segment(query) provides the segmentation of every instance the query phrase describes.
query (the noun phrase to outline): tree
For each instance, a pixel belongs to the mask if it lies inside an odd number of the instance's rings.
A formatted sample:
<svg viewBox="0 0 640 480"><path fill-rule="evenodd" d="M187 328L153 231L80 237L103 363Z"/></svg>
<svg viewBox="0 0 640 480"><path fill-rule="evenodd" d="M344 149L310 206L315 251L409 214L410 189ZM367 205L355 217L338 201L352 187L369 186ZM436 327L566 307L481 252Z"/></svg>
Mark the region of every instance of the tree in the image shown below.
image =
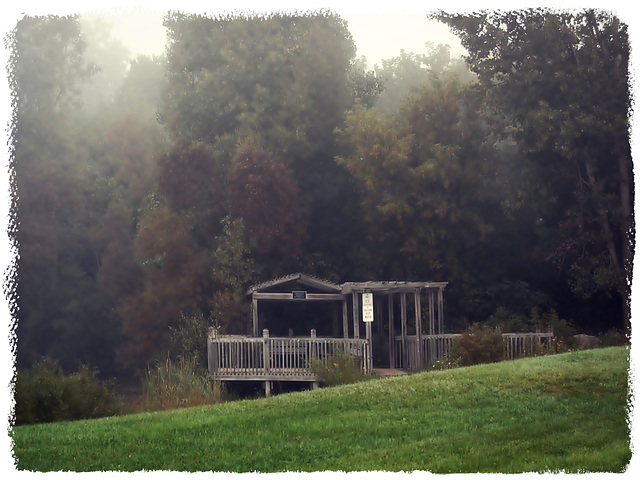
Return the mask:
<svg viewBox="0 0 640 480"><path fill-rule="evenodd" d="M132 111L151 119L157 124L157 110L162 98L162 93L166 83L165 79L166 63L164 57L150 57L143 55L139 55L130 61L127 74L119 85L115 93L114 106L118 111Z"/></svg>
<svg viewBox="0 0 640 480"><path fill-rule="evenodd" d="M376 103L381 92L385 91L384 81L377 76L375 71L371 70L367 70L367 61L366 57L362 56L352 63L350 71L350 78L353 85L353 91L354 99L362 103L362 105L368 108L373 107Z"/></svg>
<svg viewBox="0 0 640 480"><path fill-rule="evenodd" d="M187 214L180 214L172 211L160 202L154 202L152 195L147 205L145 213L139 222L136 243L143 268L143 277L140 287L129 296L117 310L123 322L123 330L128 338L127 349L127 364L129 368L141 367L159 355L167 351L170 339L170 327L176 327L182 315L189 315L208 311L208 299L212 289L211 280L211 259L207 252L194 245L189 236L192 225L192 218Z"/></svg>
<svg viewBox="0 0 640 480"><path fill-rule="evenodd" d="M255 244L258 253L281 257L295 256L299 251L306 232L305 213L299 204L300 191L291 172L280 159L270 152L250 146L239 149L233 159L230 173L227 181L230 204L229 211L234 217L243 218L251 243Z"/></svg>
<svg viewBox="0 0 640 480"><path fill-rule="evenodd" d="M630 287L634 244L633 191L628 122L629 104L628 67L629 51L627 27L609 12L587 10L571 13L558 13L540 9L534 10L456 15L441 13L435 16L452 27L469 53L468 62L495 106L509 116L516 139L525 154L517 160L533 180L539 199L540 233L555 231L554 235L544 236L546 252L540 252L567 275L575 294L589 297L601 292L621 298L622 319L611 326L630 329Z"/></svg>
<svg viewBox="0 0 640 480"><path fill-rule="evenodd" d="M214 286L211 302L211 316L212 324L217 328L229 333L250 334L251 328L251 314L250 305L245 301L244 294L247 288L260 276L252 256L252 245L245 234L244 223L242 219L234 219L228 216L222 220L223 232L217 239L217 247L213 255L213 261L212 278Z"/></svg>
<svg viewBox="0 0 640 480"><path fill-rule="evenodd" d="M343 22L334 15L305 16L301 15L242 16L219 16L214 18L174 13L165 18L169 41L168 55L169 69L167 93L160 116L172 134L186 136L212 145L227 146L229 159L233 154L236 139L259 134L265 147L284 152L288 161L293 144L306 145L322 132L329 135L340 117L331 106L338 105L342 108L350 101L346 71L354 51L353 43ZM231 144L225 141L230 136Z"/></svg>
<svg viewBox="0 0 640 480"><path fill-rule="evenodd" d="M488 280L494 280L500 267L490 263L488 254L496 223L501 215L499 200L493 193L497 172L497 156L490 141L488 127L481 115L477 97L470 95L452 78L447 81L435 80L410 98L395 115L380 116L376 109L367 110L359 106L347 114L344 130L340 131L340 137L348 153L337 158L338 162L346 167L361 188L365 215L368 223L370 263L380 266L373 274L378 277L412 279L424 278L445 279L467 296L460 295L460 302L465 301Z"/></svg>
<svg viewBox="0 0 640 480"><path fill-rule="evenodd" d="M33 17L25 16L18 23L12 34L7 39L11 48L12 85L17 99L17 109L21 116L35 111L43 115L56 113L63 114L70 105L78 105L78 95L80 91L80 85L96 72L95 64L87 63L83 56L86 45L80 34L80 28L76 16L58 17L54 16L42 17Z"/></svg>
<svg viewBox="0 0 640 480"><path fill-rule="evenodd" d="M375 72L376 77L383 83L384 87L377 100L376 105L382 113L396 113L408 96L417 94L425 85L432 85L433 81L446 76L455 75L459 81L466 84L471 82L472 76L460 59L454 60L450 59L449 46L441 44L436 46L430 42L425 43L426 53L416 53L401 51L399 56L389 59L383 60L381 68L376 65Z"/></svg>
<svg viewBox="0 0 640 480"><path fill-rule="evenodd" d="M81 100L84 108L90 110L104 108L113 101L115 92L125 76L128 67L130 51L118 40L113 38L111 34L114 25L106 20L104 16L82 16L78 18L81 29L82 35L87 47L82 55L96 66L96 72L89 81L83 84L81 91Z"/></svg>
<svg viewBox="0 0 640 480"><path fill-rule="evenodd" d="M18 363L28 365L45 355L60 359L64 368L75 368L79 361L96 365L102 352L90 346L97 337L112 338L103 316L99 314L104 305L95 284L96 264L86 237L87 210L79 185L83 184L78 152L69 134L78 100L79 87L94 71L94 67L83 59L84 45L76 17L25 17L18 22L8 45L12 50L11 76L14 93L15 121L13 134L15 185L12 212L19 227L15 233L19 251L17 263L17 315ZM96 323L88 322L85 318L94 318ZM81 337L90 341L81 343Z"/></svg>
<svg viewBox="0 0 640 480"><path fill-rule="evenodd" d="M240 167L235 160L249 142L258 151L274 153L288 172L281 193L270 187L269 198L285 198L290 185L297 185L296 206L287 212L297 218L297 210L306 211L315 220L306 224L306 235L289 236L286 242L306 238L300 247L300 258L315 258L307 262L297 261L290 257L288 265L322 275L333 275L347 263L340 255L355 248L349 234L354 233L352 189L345 171L334 164L335 148L334 129L342 123L344 111L353 104L357 80L351 76L355 48L345 22L336 15L322 12L315 15L220 15L213 18L197 15L169 14L165 19L169 41L167 52L168 83L160 110L160 117L174 143L183 138L208 145L220 168L218 179L238 174ZM212 225L219 225L226 213L252 215L255 209L242 206L240 195L231 191L233 202L225 204L225 208L235 208L219 215ZM284 169L271 163L261 174L266 178L253 182L271 182L266 176L282 176ZM281 255L270 257L262 255L267 270L276 271L283 265ZM256 219L245 218L245 228L248 233L257 227ZM241 192L250 182L242 185L233 177L234 192ZM291 225L299 222L281 219Z"/></svg>
<svg viewBox="0 0 640 480"><path fill-rule="evenodd" d="M15 192L13 211L19 226L15 234L20 256L17 262L17 337L18 365L27 366L47 355L69 372L82 363L98 369L102 375L109 376L120 373L118 357L123 338L118 308L124 297L139 286L143 273L135 255L134 238L140 208L152 185L153 150L161 139L159 128L137 113L116 108L112 96L124 72L120 50L114 48L116 68L112 72L109 96L103 91L104 109L82 109L81 93L97 67L87 59L87 50L96 52L95 48L88 47L77 17L26 17L19 21L13 36L11 71L15 96L14 154ZM103 37L97 49L106 49L108 38ZM143 102L139 100L136 105L141 112Z"/></svg>

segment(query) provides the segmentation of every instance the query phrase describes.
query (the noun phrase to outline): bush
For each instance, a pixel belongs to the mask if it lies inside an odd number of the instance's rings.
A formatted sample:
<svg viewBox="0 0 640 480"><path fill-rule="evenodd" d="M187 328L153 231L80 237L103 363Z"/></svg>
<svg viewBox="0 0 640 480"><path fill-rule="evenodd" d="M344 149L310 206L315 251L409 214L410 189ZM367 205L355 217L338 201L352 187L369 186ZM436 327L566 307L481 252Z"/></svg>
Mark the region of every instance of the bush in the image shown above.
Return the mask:
<svg viewBox="0 0 640 480"><path fill-rule="evenodd" d="M181 357L175 362L168 356L164 362L160 362L153 368L148 368L143 388L143 397L140 407L145 411L160 410L224 402L225 392L221 383L214 381L208 371L198 366L196 358L188 360Z"/></svg>
<svg viewBox="0 0 640 480"><path fill-rule="evenodd" d="M504 357L504 345L502 335L500 330L486 327L482 327L478 324L473 324L459 337L453 343L449 353L449 359L450 363L460 366L466 366L487 363L492 363L502 361Z"/></svg>
<svg viewBox="0 0 640 480"><path fill-rule="evenodd" d="M624 346L630 344L630 340L625 333L617 329L613 329L599 335L600 345L608 347L609 346Z"/></svg>
<svg viewBox="0 0 640 480"><path fill-rule="evenodd" d="M548 318L548 324L552 327L554 335L556 339L556 353L564 352L574 348L574 336L577 332L577 331L571 322L564 319L561 319L552 311Z"/></svg>
<svg viewBox="0 0 640 480"><path fill-rule="evenodd" d="M365 376L362 370L362 359L351 356L345 352L339 352L334 355L323 359L312 359L310 363L310 368L317 373L322 384L329 386L333 386L343 384L355 383L364 380Z"/></svg>
<svg viewBox="0 0 640 480"><path fill-rule="evenodd" d="M121 398L112 392L110 383L101 383L97 378L97 371L81 366L79 371L67 376L56 362L48 359L44 359L29 370L18 370L15 377L15 425L95 418L115 415L123 412L123 403Z"/></svg>
<svg viewBox="0 0 640 480"><path fill-rule="evenodd" d="M182 312L177 327L169 327L171 334L170 338L171 354L174 358L184 358L193 359L201 368L206 368L207 356L207 343L202 339L206 339L210 325L210 321L206 319L202 313L187 315Z"/></svg>

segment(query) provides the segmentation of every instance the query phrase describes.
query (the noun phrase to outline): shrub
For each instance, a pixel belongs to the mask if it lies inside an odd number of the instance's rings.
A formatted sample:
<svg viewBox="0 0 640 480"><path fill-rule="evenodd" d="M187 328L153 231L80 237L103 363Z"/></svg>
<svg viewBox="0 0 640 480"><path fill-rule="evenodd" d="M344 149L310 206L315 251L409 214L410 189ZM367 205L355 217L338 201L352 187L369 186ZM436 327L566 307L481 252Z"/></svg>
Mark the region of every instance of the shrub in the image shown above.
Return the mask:
<svg viewBox="0 0 640 480"><path fill-rule="evenodd" d="M144 410L162 410L207 404L221 403L225 398L225 391L220 382L215 382L208 371L198 366L197 359L188 360L182 357L174 362L168 356L165 361L157 363L155 368L148 368L143 386L143 397L140 407Z"/></svg>
<svg viewBox="0 0 640 480"><path fill-rule="evenodd" d="M599 335L600 343L603 346L622 346L629 345L630 341L625 333L617 329L613 329Z"/></svg>
<svg viewBox="0 0 640 480"><path fill-rule="evenodd" d="M343 384L355 383L364 380L365 376L362 370L362 360L350 355L345 352L337 352L332 356L321 359L312 359L310 363L310 368L317 373L322 384L329 386L333 386Z"/></svg>
<svg viewBox="0 0 640 480"><path fill-rule="evenodd" d="M491 363L503 360L504 356L504 345L502 335L500 330L486 327L482 327L478 324L473 324L458 338L453 343L449 353L449 359L451 363L460 366L466 366L484 363Z"/></svg>
<svg viewBox="0 0 640 480"><path fill-rule="evenodd" d="M548 318L548 324L552 327L554 335L556 339L556 353L565 352L575 347L574 336L577 332L577 331L571 322L564 319L561 319L552 311Z"/></svg>
<svg viewBox="0 0 640 480"><path fill-rule="evenodd" d="M102 383L97 378L97 371L81 366L78 372L66 375L57 363L49 359L44 359L28 370L21 369L16 372L15 381L15 425L104 417L122 413L124 405L121 398L111 391L112 383Z"/></svg>
<svg viewBox="0 0 640 480"><path fill-rule="evenodd" d="M177 327L169 327L171 334L170 338L171 354L174 358L186 358L193 359L201 368L206 368L207 356L207 345L205 340L210 326L210 321L206 319L202 313L190 315L182 313L181 314Z"/></svg>

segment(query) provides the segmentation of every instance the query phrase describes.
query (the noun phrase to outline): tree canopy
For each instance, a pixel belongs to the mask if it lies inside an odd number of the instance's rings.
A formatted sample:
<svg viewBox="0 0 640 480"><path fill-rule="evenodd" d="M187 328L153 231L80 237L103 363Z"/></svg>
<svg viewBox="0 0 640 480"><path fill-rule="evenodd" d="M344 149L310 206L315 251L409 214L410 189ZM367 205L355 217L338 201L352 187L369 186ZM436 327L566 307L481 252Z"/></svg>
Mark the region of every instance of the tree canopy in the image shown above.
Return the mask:
<svg viewBox="0 0 640 480"><path fill-rule="evenodd" d="M130 56L101 23L90 24L78 17L23 17L8 39L14 108L12 211L19 254L16 278L17 359L24 367L48 355L68 371L82 363L98 368L103 375L130 378L163 354L186 355L212 324L229 333L249 333L250 313L244 294L248 285L298 271L336 282L371 280L447 280L446 328L456 332L475 322L527 329L545 319L560 318L586 333L629 328L630 281L635 241L632 168L629 140L630 104L627 27L609 12L588 10L566 13L540 9L455 15L439 12L431 16L450 26L467 50L466 63L450 57L447 46L426 45L423 52L404 52L370 71L357 52L346 21L331 12L259 15L241 13L210 16L168 12L163 19L169 36L165 56Z"/></svg>
<svg viewBox="0 0 640 480"><path fill-rule="evenodd" d="M630 102L628 63L629 51L627 28L617 17L607 12L590 10L572 13L558 13L546 10L524 10L504 13L487 12L471 15L455 15L441 14L437 17L451 26L470 53L467 61L496 107L510 117L509 127L522 147L522 165L547 198L538 205L540 218L553 221L554 237L546 235L542 238L547 257L567 271L574 293L588 297L599 291L620 296L626 328L631 328L629 307L634 237L632 166L629 138L629 120Z"/></svg>

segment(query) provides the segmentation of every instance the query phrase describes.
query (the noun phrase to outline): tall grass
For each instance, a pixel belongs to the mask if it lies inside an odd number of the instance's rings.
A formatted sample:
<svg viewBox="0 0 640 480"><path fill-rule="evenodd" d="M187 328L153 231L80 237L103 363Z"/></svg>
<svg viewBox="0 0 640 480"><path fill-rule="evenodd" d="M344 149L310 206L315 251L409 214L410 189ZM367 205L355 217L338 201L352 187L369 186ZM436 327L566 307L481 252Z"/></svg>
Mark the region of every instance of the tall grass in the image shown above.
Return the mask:
<svg viewBox="0 0 640 480"><path fill-rule="evenodd" d="M244 472L313 471L428 471L436 473L518 472L624 472L631 458L628 412L629 386L629 349L624 347L612 347L396 377L253 400L87 421L22 426L12 429L18 469L40 471L124 471L155 470Z"/></svg>
<svg viewBox="0 0 640 480"><path fill-rule="evenodd" d="M321 359L312 359L310 363L310 368L315 371L319 378L321 384L328 386L333 386L354 383L364 380L366 376L362 370L362 360L343 351L338 351L332 356Z"/></svg>
<svg viewBox="0 0 640 480"><path fill-rule="evenodd" d="M145 382L143 384L142 400L139 408L145 411L165 410L199 405L219 403L225 400L225 390L221 383L214 381L207 371L201 368L195 359L186 359L181 357L173 361L168 355L165 360L157 363L155 367L147 369Z"/></svg>

